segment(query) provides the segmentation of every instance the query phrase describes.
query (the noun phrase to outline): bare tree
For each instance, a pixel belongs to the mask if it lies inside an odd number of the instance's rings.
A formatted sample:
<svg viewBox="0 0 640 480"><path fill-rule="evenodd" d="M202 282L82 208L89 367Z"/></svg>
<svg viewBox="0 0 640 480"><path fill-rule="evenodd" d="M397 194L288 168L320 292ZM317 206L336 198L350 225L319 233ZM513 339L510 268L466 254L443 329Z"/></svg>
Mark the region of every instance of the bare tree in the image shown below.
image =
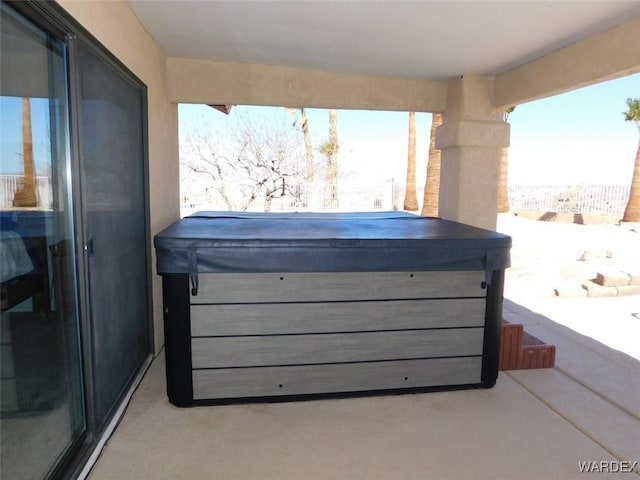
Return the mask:
<svg viewBox="0 0 640 480"><path fill-rule="evenodd" d="M289 195L295 197L299 195L298 186L303 178L303 154L299 138L293 128L286 125L284 119L261 121L247 117L242 117L223 132L217 134L200 127L191 131L184 140L180 161L185 174L191 177L196 176L198 183L204 184L207 192L215 192L224 203L228 210L246 211L253 202L262 197L265 212L270 210L273 199Z"/></svg>

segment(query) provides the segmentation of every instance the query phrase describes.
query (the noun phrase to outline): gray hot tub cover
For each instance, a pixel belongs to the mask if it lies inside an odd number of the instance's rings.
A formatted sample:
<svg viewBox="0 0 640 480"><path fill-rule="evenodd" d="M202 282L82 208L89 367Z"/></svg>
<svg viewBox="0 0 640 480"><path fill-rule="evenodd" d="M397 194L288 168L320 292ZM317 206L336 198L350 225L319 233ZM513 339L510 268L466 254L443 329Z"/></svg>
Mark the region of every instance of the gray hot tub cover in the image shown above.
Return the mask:
<svg viewBox="0 0 640 480"><path fill-rule="evenodd" d="M337 272L354 272L444 270L477 270L486 272L486 284L490 282L492 272L510 267L511 237L499 233L437 218L423 217L402 212L344 213L255 213L233 212L199 212L176 222L155 236L158 274L189 273L196 292L198 273Z"/></svg>

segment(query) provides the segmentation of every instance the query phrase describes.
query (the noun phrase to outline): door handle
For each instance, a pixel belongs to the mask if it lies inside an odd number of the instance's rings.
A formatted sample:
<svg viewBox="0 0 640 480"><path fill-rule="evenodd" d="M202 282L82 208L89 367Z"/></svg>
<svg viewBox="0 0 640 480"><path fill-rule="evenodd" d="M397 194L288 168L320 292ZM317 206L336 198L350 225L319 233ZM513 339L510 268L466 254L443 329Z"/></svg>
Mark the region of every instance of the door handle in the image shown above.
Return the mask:
<svg viewBox="0 0 640 480"><path fill-rule="evenodd" d="M87 240L86 244L84 246L84 250L85 254L89 257L93 256L94 252L94 241L92 238Z"/></svg>

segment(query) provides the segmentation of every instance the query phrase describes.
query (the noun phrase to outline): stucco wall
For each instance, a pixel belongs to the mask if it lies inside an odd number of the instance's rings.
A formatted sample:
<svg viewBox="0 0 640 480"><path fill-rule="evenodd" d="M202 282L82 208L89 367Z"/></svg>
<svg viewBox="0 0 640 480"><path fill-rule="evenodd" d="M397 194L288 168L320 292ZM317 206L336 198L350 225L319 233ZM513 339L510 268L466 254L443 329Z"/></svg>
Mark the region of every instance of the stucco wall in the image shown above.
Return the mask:
<svg viewBox="0 0 640 480"><path fill-rule="evenodd" d="M495 82L495 107L503 108L561 93L596 83L640 72L640 16L625 23L573 44L497 76Z"/></svg>
<svg viewBox="0 0 640 480"><path fill-rule="evenodd" d="M181 103L231 104L352 109L436 112L443 111L446 105L447 82L431 80L345 74L270 65L230 63L177 58L169 58L167 64L168 93L171 100Z"/></svg>
<svg viewBox="0 0 640 480"><path fill-rule="evenodd" d="M502 119L502 111L493 108L494 78L488 77L467 75L449 82L447 109L444 114L443 123L437 130L436 145L441 151L441 175L439 216L488 229L495 229L497 217L497 198L501 149L509 145L509 126Z"/></svg>
<svg viewBox="0 0 640 480"><path fill-rule="evenodd" d="M150 226L152 236L179 217L178 113L176 104L170 102L167 95L165 70L166 58L161 50L141 25L127 4L120 2L84 2L61 0L57 2L80 23L137 76L148 86L148 123L150 206ZM154 334L156 353L164 343L161 285L160 277L155 274L155 252L151 245L153 260L153 273L152 277L153 293Z"/></svg>

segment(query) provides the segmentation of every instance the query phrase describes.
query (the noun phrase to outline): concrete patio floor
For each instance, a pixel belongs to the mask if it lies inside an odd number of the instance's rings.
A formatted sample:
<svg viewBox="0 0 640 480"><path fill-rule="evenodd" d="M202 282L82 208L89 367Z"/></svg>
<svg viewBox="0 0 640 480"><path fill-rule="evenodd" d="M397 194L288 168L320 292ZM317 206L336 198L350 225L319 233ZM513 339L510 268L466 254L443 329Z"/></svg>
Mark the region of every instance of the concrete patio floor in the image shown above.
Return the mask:
<svg viewBox="0 0 640 480"><path fill-rule="evenodd" d="M133 397L125 415L90 474L90 479L523 479L616 478L638 478L638 466L635 473L581 473L580 461L616 462L640 460L640 362L512 302L505 301L505 318L526 323L528 331L559 346L554 369L501 372L496 386L492 389L272 404L239 405L178 409L165 399L164 355L157 356ZM607 468L614 469L620 463L606 464Z"/></svg>

